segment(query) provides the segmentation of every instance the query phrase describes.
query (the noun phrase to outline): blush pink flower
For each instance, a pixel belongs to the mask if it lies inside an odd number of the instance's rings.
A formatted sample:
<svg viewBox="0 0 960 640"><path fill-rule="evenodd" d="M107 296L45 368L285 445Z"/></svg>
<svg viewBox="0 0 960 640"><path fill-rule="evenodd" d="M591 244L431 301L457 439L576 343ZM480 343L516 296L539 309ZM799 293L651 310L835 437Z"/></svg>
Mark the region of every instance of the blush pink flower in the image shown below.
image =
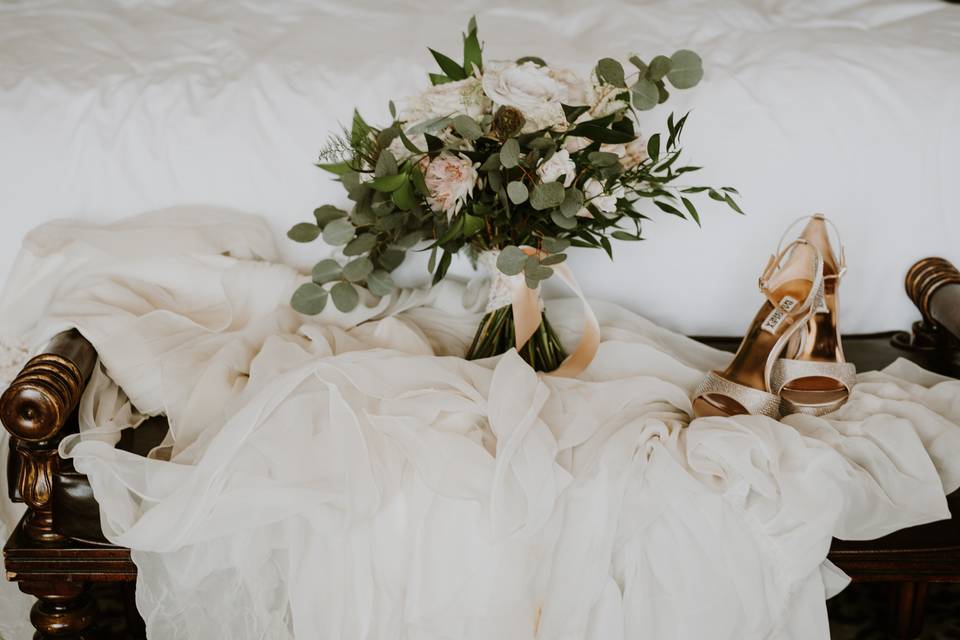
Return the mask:
<svg viewBox="0 0 960 640"><path fill-rule="evenodd" d="M433 210L445 213L449 221L460 210L469 196L477 181L478 175L473 163L467 158L449 153L442 153L431 161L425 172L425 182L430 194L428 202Z"/></svg>

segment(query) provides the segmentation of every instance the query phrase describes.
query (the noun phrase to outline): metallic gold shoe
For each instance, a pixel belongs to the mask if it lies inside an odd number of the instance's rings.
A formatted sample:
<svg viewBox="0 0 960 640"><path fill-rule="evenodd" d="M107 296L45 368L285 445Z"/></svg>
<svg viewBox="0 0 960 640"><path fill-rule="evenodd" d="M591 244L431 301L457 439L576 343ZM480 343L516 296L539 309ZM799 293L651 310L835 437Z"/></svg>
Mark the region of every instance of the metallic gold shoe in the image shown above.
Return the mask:
<svg viewBox="0 0 960 640"><path fill-rule="evenodd" d="M824 260L823 292L812 315L802 330L795 335L788 346L785 356L777 361L772 371L771 390L781 396L780 410L784 414L799 413L822 415L836 410L846 402L856 381L856 367L845 361L838 326L838 292L841 279L846 270L844 249L835 225L819 213L808 218L802 218L789 227L785 235L800 221L809 220L800 237L818 249ZM834 252L829 238L828 224L833 227L838 243L838 252Z"/></svg>
<svg viewBox="0 0 960 640"><path fill-rule="evenodd" d="M793 336L806 326L822 294L823 280L823 260L817 247L801 237L771 258L759 281L760 290L767 298L751 325L730 365L722 372L711 371L693 394L693 410L696 417L753 414L779 417L780 398L772 391L771 380L773 367Z"/></svg>

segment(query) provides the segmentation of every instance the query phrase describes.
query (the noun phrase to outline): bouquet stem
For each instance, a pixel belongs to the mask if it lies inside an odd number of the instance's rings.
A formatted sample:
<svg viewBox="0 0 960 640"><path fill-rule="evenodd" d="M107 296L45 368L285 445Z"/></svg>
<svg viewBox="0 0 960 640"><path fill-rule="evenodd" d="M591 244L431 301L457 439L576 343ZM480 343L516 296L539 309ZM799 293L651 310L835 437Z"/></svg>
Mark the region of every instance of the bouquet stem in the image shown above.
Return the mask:
<svg viewBox="0 0 960 640"><path fill-rule="evenodd" d="M507 305L486 313L481 322L466 357L469 361L498 355L504 353L515 346L515 333L512 306ZM540 326L527 342L519 349L519 354L534 370L548 372L557 369L567 356L556 334L547 319L546 315L542 313Z"/></svg>

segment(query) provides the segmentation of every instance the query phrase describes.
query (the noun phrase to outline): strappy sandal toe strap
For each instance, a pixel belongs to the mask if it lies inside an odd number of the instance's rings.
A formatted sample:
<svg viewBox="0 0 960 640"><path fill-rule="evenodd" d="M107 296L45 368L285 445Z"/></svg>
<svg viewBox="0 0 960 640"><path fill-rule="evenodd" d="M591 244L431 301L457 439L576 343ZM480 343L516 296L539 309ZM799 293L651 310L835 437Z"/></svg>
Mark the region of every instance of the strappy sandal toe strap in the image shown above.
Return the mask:
<svg viewBox="0 0 960 640"><path fill-rule="evenodd" d="M728 398L741 405L746 412L755 415L764 415L774 418L779 418L780 399L777 395L751 387L739 384L726 379L716 372L710 371L694 392L693 396L694 400L701 397L707 399L711 396L720 396Z"/></svg>
<svg viewBox="0 0 960 640"><path fill-rule="evenodd" d="M774 365L771 375L771 391L781 396L781 409L783 414L798 413L813 415L823 415L837 409L845 403L856 382L856 366L848 362L836 362L801 360L780 358ZM816 397L809 392L805 394L803 402L794 402L783 390L799 379L824 378L837 382L845 392L838 390L834 392L827 391L821 392L823 399L820 403L809 401Z"/></svg>

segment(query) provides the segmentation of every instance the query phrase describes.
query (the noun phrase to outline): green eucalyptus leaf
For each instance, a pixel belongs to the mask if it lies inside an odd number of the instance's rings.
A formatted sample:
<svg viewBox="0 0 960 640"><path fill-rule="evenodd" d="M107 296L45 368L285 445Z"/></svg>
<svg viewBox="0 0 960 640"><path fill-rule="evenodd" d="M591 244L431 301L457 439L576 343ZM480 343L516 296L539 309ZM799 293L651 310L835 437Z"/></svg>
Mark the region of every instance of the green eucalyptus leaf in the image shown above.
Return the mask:
<svg viewBox="0 0 960 640"><path fill-rule="evenodd" d="M578 189L574 187L566 190L563 201L560 205L560 213L567 218L573 218L579 212L583 205L584 201L584 194Z"/></svg>
<svg viewBox="0 0 960 640"><path fill-rule="evenodd" d="M591 165L598 167L606 167L615 165L619 163L619 157L616 153L595 151L588 154L588 159Z"/></svg>
<svg viewBox="0 0 960 640"><path fill-rule="evenodd" d="M382 297L388 295L392 292L395 286L390 273L384 270L374 270L367 278L367 287L373 294Z"/></svg>
<svg viewBox="0 0 960 640"><path fill-rule="evenodd" d="M382 252L377 258L377 262L379 266L388 271L392 271L398 267L404 260L406 256L406 252L401 249L390 248Z"/></svg>
<svg viewBox="0 0 960 640"><path fill-rule="evenodd" d="M519 274L524 268L528 255L516 246L511 245L504 248L497 257L497 268L503 273L510 276Z"/></svg>
<svg viewBox="0 0 960 640"><path fill-rule="evenodd" d="M465 139L472 141L480 138L483 134L482 130L475 120L466 115L457 115L452 119L452 124L456 132Z"/></svg>
<svg viewBox="0 0 960 640"><path fill-rule="evenodd" d="M505 168L514 168L519 164L520 150L519 142L515 138L511 138L505 141L499 153L500 163Z"/></svg>
<svg viewBox="0 0 960 640"><path fill-rule="evenodd" d="M683 204L687 210L692 219L693 219L699 227L701 224L698 212L696 208L693 204L688 198L681 196L681 200Z"/></svg>
<svg viewBox="0 0 960 640"><path fill-rule="evenodd" d="M555 209L550 212L551 219L559 228L566 230L572 230L576 228L577 224L576 217L574 216L570 217L564 216L559 209Z"/></svg>
<svg viewBox="0 0 960 640"><path fill-rule="evenodd" d="M392 192L391 197L392 202L400 209L406 211L412 209L414 202L414 198L413 187L408 179L400 188Z"/></svg>
<svg viewBox="0 0 960 640"><path fill-rule="evenodd" d="M342 175L351 169L350 165L344 161L333 163L318 163L315 165L323 170L338 176Z"/></svg>
<svg viewBox="0 0 960 640"><path fill-rule="evenodd" d="M343 252L345 256L354 256L363 254L368 252L376 245L377 239L377 235L370 233L365 233L358 236L352 240L344 247Z"/></svg>
<svg viewBox="0 0 960 640"><path fill-rule="evenodd" d="M399 173L401 174L378 177L368 183L370 187L380 192L392 192L403 186L408 180L408 176L404 173Z"/></svg>
<svg viewBox="0 0 960 640"><path fill-rule="evenodd" d="M602 81L608 84L619 87L626 87L624 70L622 64L618 61L612 58L603 58L598 63L596 69L597 77Z"/></svg>
<svg viewBox="0 0 960 640"><path fill-rule="evenodd" d="M424 177L418 165L414 164L410 169L410 178L417 192L419 192L422 196L426 197L430 195L428 187L426 185Z"/></svg>
<svg viewBox="0 0 960 640"><path fill-rule="evenodd" d="M327 301L328 295L327 291L314 282L310 282L302 285L296 289L291 299L291 306L297 311L306 315L316 315L323 311Z"/></svg>
<svg viewBox="0 0 960 640"><path fill-rule="evenodd" d="M463 67L447 56L432 49L428 49L446 76L454 80L461 80L466 79L467 75Z"/></svg>
<svg viewBox="0 0 960 640"><path fill-rule="evenodd" d="M630 89L632 105L639 110L644 111L652 109L658 104L659 96L659 91L655 83L645 78L641 78Z"/></svg>
<svg viewBox="0 0 960 640"><path fill-rule="evenodd" d="M491 190L498 193L503 186L503 174L499 171L490 171L487 175L488 183Z"/></svg>
<svg viewBox="0 0 960 640"><path fill-rule="evenodd" d="M697 85L703 77L702 59L695 52L688 50L680 50L671 55L671 68L667 77L671 84L678 89L688 89Z"/></svg>
<svg viewBox="0 0 960 640"><path fill-rule="evenodd" d="M529 256L528 260L524 263L523 273L528 282L533 281L538 282L550 278L553 274L553 270L547 266L543 266L540 260L535 256Z"/></svg>
<svg viewBox="0 0 960 640"><path fill-rule="evenodd" d="M658 55L652 59L645 75L650 80L654 82L661 80L671 69L671 59L662 55Z"/></svg>
<svg viewBox="0 0 960 640"><path fill-rule="evenodd" d="M567 255L562 253L553 253L553 254L546 256L541 259L541 264L548 266L561 263L567 259Z"/></svg>
<svg viewBox="0 0 960 640"><path fill-rule="evenodd" d="M476 20L473 16L468 24L468 33L463 37L464 65L464 70L469 76L475 70L482 71L482 48L478 39Z"/></svg>
<svg viewBox="0 0 960 640"><path fill-rule="evenodd" d="M340 265L335 259L326 259L319 262L313 267L311 275L313 282L319 284L323 284L340 278L342 270Z"/></svg>
<svg viewBox="0 0 960 640"><path fill-rule="evenodd" d="M547 63L541 58L536 56L526 56L519 58L515 61L517 65L523 64L527 62L531 62L541 67L546 67Z"/></svg>
<svg viewBox="0 0 960 640"><path fill-rule="evenodd" d="M660 134L658 133L652 135L649 139L647 145L647 153L653 162L658 162L660 151Z"/></svg>
<svg viewBox="0 0 960 640"><path fill-rule="evenodd" d="M359 301L359 293L351 283L342 281L334 285L330 292L332 298L335 306L341 312L346 313L355 309Z"/></svg>
<svg viewBox="0 0 960 640"><path fill-rule="evenodd" d="M287 233L288 238L296 242L306 243L315 240L320 234L321 230L317 225L310 223L298 223L291 228Z"/></svg>
<svg viewBox="0 0 960 640"><path fill-rule="evenodd" d="M518 205L526 201L529 195L529 192L526 186L520 181L512 181L507 186L507 193L509 198L513 204Z"/></svg>
<svg viewBox="0 0 960 640"><path fill-rule="evenodd" d="M409 249L416 245L422 238L422 232L418 231L414 231L404 235L395 242L396 246L406 249Z"/></svg>
<svg viewBox="0 0 960 640"><path fill-rule="evenodd" d="M344 277L351 282L358 282L362 281L374 270L374 266L371 260L366 257L358 257L345 264L342 271Z"/></svg>
<svg viewBox="0 0 960 640"><path fill-rule="evenodd" d="M564 112L566 121L571 124L584 113L589 112L590 107L585 105L577 106L572 106L564 104L560 104Z"/></svg>
<svg viewBox="0 0 960 640"><path fill-rule="evenodd" d="M355 227L348 220L342 219L338 219L327 224L323 231L323 238L326 243L335 246L341 246L346 244L354 237L355 231Z"/></svg>
<svg viewBox="0 0 960 640"><path fill-rule="evenodd" d="M388 150L384 149L380 154L377 160L375 171L375 176L379 178L386 176L392 176L398 174L398 166L395 156Z"/></svg>
<svg viewBox="0 0 960 640"><path fill-rule="evenodd" d="M570 241L566 239L562 239L547 237L542 239L542 246L543 250L551 254L560 253L570 247Z"/></svg>
<svg viewBox="0 0 960 640"><path fill-rule="evenodd" d="M530 196L530 204L536 210L540 211L560 206L563 202L565 198L565 191L563 185L558 182L536 184Z"/></svg>
<svg viewBox="0 0 960 640"><path fill-rule="evenodd" d="M317 208L313 212L318 226L322 229L326 224L335 219L342 218L347 216L347 212L332 205L324 205Z"/></svg>
<svg viewBox="0 0 960 640"><path fill-rule="evenodd" d="M641 59L635 55L630 55L629 60L638 70L641 76L645 75L648 69L648 65Z"/></svg>
<svg viewBox="0 0 960 640"><path fill-rule="evenodd" d="M463 235L466 237L470 237L480 231L484 225L483 219L479 217L468 214L464 214L463 231Z"/></svg>

